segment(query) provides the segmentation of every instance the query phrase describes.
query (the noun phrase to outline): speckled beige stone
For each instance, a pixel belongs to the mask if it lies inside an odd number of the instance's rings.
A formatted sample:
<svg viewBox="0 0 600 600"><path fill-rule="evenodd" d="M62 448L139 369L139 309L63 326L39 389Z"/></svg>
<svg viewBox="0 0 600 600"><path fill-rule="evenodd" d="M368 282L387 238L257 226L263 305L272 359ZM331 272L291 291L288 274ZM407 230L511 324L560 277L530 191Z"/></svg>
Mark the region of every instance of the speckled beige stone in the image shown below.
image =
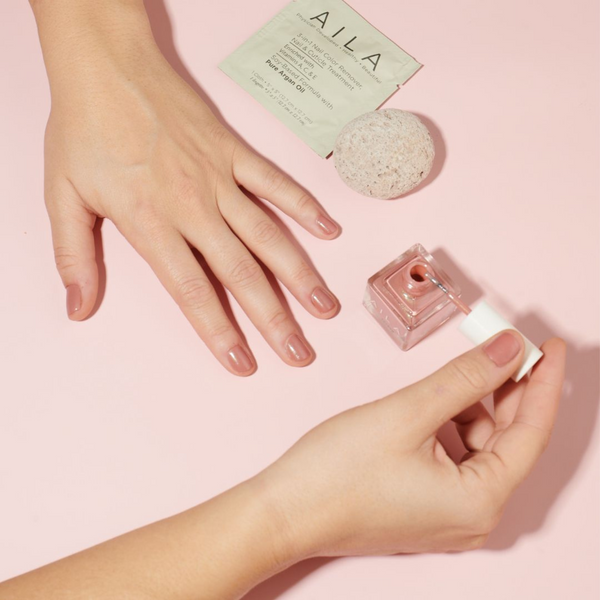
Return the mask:
<svg viewBox="0 0 600 600"><path fill-rule="evenodd" d="M349 122L340 132L336 140L333 153L336 168L341 179L352 189L363 195L383 199L396 198L416 187L430 172L435 154L433 142L428 130L415 114L396 109L385 109L366 113Z"/></svg>

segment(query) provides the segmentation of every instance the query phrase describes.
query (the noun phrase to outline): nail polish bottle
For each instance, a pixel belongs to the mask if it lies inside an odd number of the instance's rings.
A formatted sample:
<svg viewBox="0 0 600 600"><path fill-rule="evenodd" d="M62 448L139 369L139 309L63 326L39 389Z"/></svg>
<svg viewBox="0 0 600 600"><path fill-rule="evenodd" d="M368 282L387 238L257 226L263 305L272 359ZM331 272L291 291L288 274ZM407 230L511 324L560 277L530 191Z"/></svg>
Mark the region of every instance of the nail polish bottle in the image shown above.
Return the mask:
<svg viewBox="0 0 600 600"><path fill-rule="evenodd" d="M477 346L501 331L507 329L518 330L487 303L481 301L472 311L460 298L461 291L437 262L421 244L416 244L369 279L363 303L367 309L403 351L408 350L449 319L457 309L466 315L458 329ZM544 354L529 340L524 336L525 349L522 361L512 377L517 382L539 361Z"/></svg>
<svg viewBox="0 0 600 600"><path fill-rule="evenodd" d="M437 262L421 244L416 244L369 279L363 303L367 309L402 350L408 350L450 318L457 307L442 290L428 279L424 274L431 272L435 273L441 283L457 297L461 294L459 289Z"/></svg>

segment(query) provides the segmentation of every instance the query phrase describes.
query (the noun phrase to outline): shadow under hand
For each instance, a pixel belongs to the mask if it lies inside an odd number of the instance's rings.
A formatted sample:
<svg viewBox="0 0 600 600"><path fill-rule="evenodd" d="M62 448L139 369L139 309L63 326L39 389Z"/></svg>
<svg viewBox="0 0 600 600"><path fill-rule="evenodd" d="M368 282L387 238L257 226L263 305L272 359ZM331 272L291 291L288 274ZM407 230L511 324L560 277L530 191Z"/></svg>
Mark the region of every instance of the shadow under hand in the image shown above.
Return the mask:
<svg viewBox="0 0 600 600"><path fill-rule="evenodd" d="M567 360L564 390L553 434L549 446L529 477L514 494L497 529L492 533L485 549L501 550L512 546L521 535L534 532L542 527L554 503L573 477L591 441L597 420L600 389L600 378L598 370L600 351L599 346L578 346L575 340L564 339L567 343ZM514 325L536 343L556 335L552 328L535 313L517 320Z"/></svg>
<svg viewBox="0 0 600 600"><path fill-rule="evenodd" d="M193 77L177 51L175 44L171 19L165 4L164 0L144 0L145 7L156 44L164 57L173 69L197 94L208 107L220 123L224 126L242 143L247 144L240 134L231 128L215 104L210 97Z"/></svg>
<svg viewBox="0 0 600 600"><path fill-rule="evenodd" d="M174 70L200 97L204 101L219 120L224 123L224 121L217 108L208 95L204 91L192 76L177 52L175 45L171 20L167 9L164 0L144 0L144 4L154 38L158 47L165 58Z"/></svg>
<svg viewBox="0 0 600 600"><path fill-rule="evenodd" d="M107 278L103 247L102 235L101 231L103 224L103 218L98 218L93 229L95 252L95 256L98 272L98 290L95 304L90 313L85 320L86 320L94 316L98 311L103 301L105 294Z"/></svg>
<svg viewBox="0 0 600 600"><path fill-rule="evenodd" d="M221 305L228 319L242 340L247 346L247 340L237 321L232 309L226 290L220 281L211 269L205 259L199 251L190 245L190 249L202 270L206 275L209 281L213 287Z"/></svg>
<svg viewBox="0 0 600 600"><path fill-rule="evenodd" d="M600 360L600 348L596 346L578 346L576 341L565 339L567 346L567 356L565 382L559 411L550 444L529 477L517 490L509 502L499 526L492 532L486 545L486 550L504 550L515 544L519 537L539 530L547 518L553 505L574 476L592 439L599 411L600 379L598 368ZM534 343L538 344L557 335L550 325L536 314L529 314L517 319L514 324L516 328L525 333ZM438 432L438 438L451 458L458 464L467 451L460 438L453 423L449 422L443 425ZM436 252L436 258L445 266L448 262ZM473 301L472 294L480 295L480 291L469 290L469 300ZM490 397L484 402L489 408L491 401Z"/></svg>

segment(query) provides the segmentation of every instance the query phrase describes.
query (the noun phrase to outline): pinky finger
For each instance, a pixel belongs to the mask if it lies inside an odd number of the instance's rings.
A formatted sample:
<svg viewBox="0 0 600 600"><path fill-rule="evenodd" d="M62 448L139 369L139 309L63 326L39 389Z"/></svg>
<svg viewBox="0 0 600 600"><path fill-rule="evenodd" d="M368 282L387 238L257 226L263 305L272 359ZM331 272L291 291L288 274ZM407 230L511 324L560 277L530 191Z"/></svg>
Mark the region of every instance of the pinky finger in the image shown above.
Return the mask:
<svg viewBox="0 0 600 600"><path fill-rule="evenodd" d="M300 186L278 169L247 148L241 146L235 158L233 169L234 175L237 182L249 191L270 202L292 218L313 235L325 239L335 239L341 232L341 228L326 212L314 198Z"/></svg>
<svg viewBox="0 0 600 600"><path fill-rule="evenodd" d="M98 289L98 270L95 253L94 228L96 216L87 210L82 200L69 182L65 181L46 182L46 203L51 225L56 266L66 290L66 305L68 316L71 320L80 321L88 317L92 311L97 299Z"/></svg>

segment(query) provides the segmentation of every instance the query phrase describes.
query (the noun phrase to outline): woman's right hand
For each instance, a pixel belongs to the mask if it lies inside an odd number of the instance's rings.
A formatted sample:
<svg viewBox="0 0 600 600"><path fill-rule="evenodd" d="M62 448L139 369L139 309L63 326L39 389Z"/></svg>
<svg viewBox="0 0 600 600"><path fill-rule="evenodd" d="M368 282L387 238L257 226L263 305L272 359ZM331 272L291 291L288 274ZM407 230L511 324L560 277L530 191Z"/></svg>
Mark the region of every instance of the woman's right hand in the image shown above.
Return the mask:
<svg viewBox="0 0 600 600"><path fill-rule="evenodd" d="M565 363L565 343L559 339L551 339L542 346L545 355L528 379L516 384L508 379L520 363L524 345L519 334L508 331L457 358L428 377L385 398L339 414L310 431L280 459L256 478L268 491L270 513L278 515L277 539L283 562L318 555L356 555L452 551L479 548L496 525L511 494L527 476L548 443L561 394ZM440 427L449 420L454 420L465 447L465 455L458 465L449 457L436 435ZM480 401L494 391L494 418L490 415Z"/></svg>

